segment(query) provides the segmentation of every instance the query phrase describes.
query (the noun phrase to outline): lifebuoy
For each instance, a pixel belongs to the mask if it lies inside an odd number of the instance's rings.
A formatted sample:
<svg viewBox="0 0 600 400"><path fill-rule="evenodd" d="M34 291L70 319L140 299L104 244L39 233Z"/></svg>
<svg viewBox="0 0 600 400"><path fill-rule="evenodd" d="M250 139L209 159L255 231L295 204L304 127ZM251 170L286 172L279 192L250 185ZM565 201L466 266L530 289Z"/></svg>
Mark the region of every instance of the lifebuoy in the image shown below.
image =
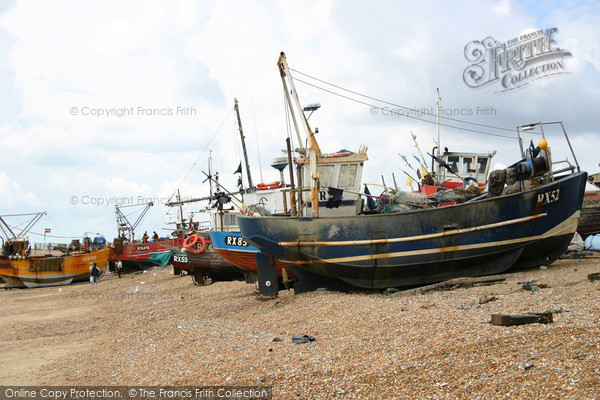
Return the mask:
<svg viewBox="0 0 600 400"><path fill-rule="evenodd" d="M269 184L261 183L257 184L257 189L262 190L272 189L281 187L281 182L279 181L274 181L276 182L268 183Z"/></svg>
<svg viewBox="0 0 600 400"><path fill-rule="evenodd" d="M203 252L206 246L206 243L205 238L199 235L194 235L197 236L198 240L201 244L200 248L198 249L192 248L194 247L188 249L195 254L199 254Z"/></svg>
<svg viewBox="0 0 600 400"><path fill-rule="evenodd" d="M183 247L188 249L195 245L197 243L199 235L193 234L186 238L183 243Z"/></svg>
<svg viewBox="0 0 600 400"><path fill-rule="evenodd" d="M275 182L264 184L266 183L258 183L257 186L258 188L272 186L279 185L282 183L279 181L275 181Z"/></svg>

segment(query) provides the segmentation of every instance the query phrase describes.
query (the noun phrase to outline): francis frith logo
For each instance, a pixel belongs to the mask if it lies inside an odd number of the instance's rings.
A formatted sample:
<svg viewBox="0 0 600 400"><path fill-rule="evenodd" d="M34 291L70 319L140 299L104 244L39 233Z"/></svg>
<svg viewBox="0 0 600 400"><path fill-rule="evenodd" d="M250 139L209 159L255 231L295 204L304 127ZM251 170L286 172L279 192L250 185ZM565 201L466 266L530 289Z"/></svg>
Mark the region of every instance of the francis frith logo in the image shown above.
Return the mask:
<svg viewBox="0 0 600 400"><path fill-rule="evenodd" d="M551 28L544 30L539 30L522 35L502 43L490 37L480 41L472 41L465 46L464 53L466 59L472 63L464 70L463 79L468 86L476 88L495 83L499 84L501 88L498 92L504 92L524 86L538 79L566 72L564 58L573 55L568 51L558 47L555 38L558 28Z"/></svg>

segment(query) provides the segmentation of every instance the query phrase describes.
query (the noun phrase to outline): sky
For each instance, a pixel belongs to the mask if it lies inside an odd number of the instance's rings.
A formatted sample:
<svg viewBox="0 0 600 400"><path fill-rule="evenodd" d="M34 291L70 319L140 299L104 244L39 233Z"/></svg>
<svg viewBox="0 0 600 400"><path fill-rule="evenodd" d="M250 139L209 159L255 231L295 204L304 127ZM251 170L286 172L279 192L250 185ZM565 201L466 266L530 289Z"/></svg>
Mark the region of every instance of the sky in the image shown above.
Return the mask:
<svg viewBox="0 0 600 400"><path fill-rule="evenodd" d="M515 126L536 121L563 121L581 168L590 173L599 173L600 115L600 5L594 1L425 1L414 3L383 1L368 4L356 1L62 1L44 2L0 0L0 215L47 211L47 215L31 230L32 241L42 243L44 228L52 229L47 241L63 242L82 235L100 233L110 239L116 236L115 203L131 206L123 210L133 222L142 208L134 205L151 201L155 203L137 229L166 235L173 210L164 205L178 189L184 198L206 196L209 189L204 177L210 154L225 186L234 189L237 178L233 175L242 157L233 104L238 99L254 182L278 180L278 172L269 166L269 159L282 156L288 133L281 80L275 63L283 50L295 77L316 86L295 81L301 102L322 104L308 121L320 130L316 138L325 153L367 145L369 160L365 165L364 182L381 183L382 174L389 186L393 173L402 188L406 182L402 169L409 172L399 155L418 154L410 136L413 131L424 154L434 147L435 124L406 116L406 108L435 110L437 88L440 92L443 115L459 120L514 130L502 131L443 119L444 123L502 135L493 136L441 126L441 145L453 151L498 152L491 163L498 168L520 160ZM541 75L522 86L505 90L499 79L477 87L467 85L464 72L474 64L468 45L488 39L509 46L511 39L554 28L549 46L570 54L552 60L561 64L554 75ZM550 127L545 132L555 160L574 161L558 129ZM206 208L206 202L186 205L186 212ZM12 226L23 227L24 217L9 217ZM508 74L518 74L514 63L508 63ZM361 97L326 83L372 97ZM341 93L354 101L314 87Z"/></svg>

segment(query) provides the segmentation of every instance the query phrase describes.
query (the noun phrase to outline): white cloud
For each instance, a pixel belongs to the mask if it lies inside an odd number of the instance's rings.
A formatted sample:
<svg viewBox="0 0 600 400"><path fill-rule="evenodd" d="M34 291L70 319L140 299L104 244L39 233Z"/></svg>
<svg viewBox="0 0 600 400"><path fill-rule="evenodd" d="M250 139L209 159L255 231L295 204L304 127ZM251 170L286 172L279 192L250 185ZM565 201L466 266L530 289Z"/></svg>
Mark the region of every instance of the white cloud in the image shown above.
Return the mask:
<svg viewBox="0 0 600 400"><path fill-rule="evenodd" d="M493 7L493 11L499 15L501 16L505 16L509 14L511 10L511 6L509 1L507 0L501 0L497 5Z"/></svg>
<svg viewBox="0 0 600 400"><path fill-rule="evenodd" d="M29 192L24 189L17 183L12 180L8 174L4 172L0 172L0 196L3 200L3 210L18 210L22 207L38 207L42 204L33 193Z"/></svg>

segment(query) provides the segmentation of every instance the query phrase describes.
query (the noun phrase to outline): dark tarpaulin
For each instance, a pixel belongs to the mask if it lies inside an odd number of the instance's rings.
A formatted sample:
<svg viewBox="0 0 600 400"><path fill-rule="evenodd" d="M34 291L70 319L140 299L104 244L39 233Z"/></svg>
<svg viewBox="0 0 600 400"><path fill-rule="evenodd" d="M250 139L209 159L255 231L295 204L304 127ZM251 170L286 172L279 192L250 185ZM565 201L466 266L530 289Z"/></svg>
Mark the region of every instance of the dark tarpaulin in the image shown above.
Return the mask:
<svg viewBox="0 0 600 400"><path fill-rule="evenodd" d="M340 205L342 200L343 190L344 189L332 188L334 187L330 187L328 188L329 198L326 204L326 208L338 208Z"/></svg>

